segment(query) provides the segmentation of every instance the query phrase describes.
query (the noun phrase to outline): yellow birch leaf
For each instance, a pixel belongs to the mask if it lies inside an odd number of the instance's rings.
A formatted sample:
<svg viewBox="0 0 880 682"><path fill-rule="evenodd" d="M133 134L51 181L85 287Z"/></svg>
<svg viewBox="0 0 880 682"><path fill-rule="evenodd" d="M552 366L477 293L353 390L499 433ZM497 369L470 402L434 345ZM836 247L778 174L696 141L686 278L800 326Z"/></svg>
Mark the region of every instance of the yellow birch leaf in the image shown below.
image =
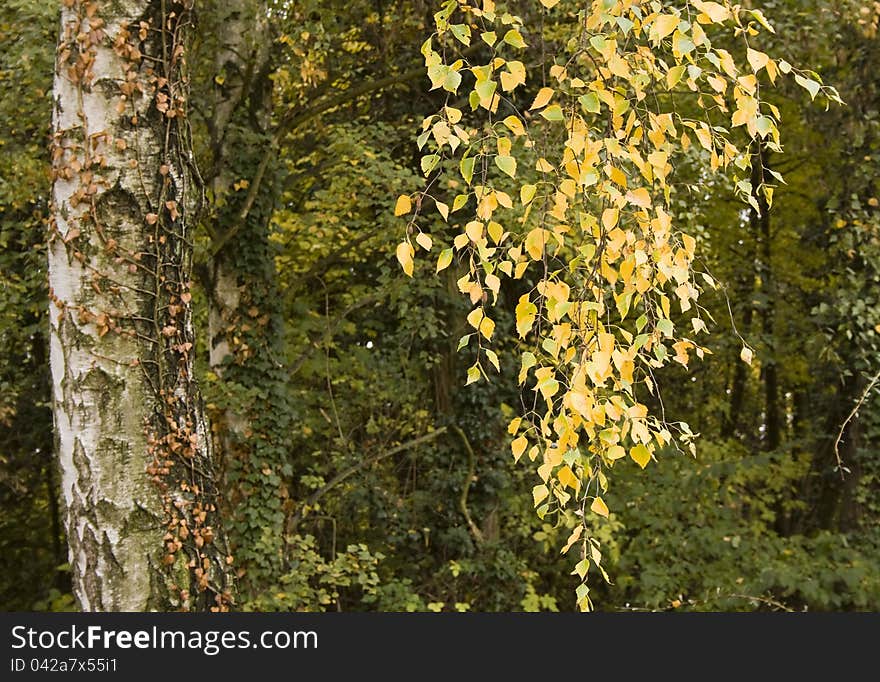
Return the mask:
<svg viewBox="0 0 880 682"><path fill-rule="evenodd" d="M525 242L525 247L532 259L537 261L542 259L544 252L546 238L545 236L546 230L539 228L535 228L527 234Z"/></svg>
<svg viewBox="0 0 880 682"><path fill-rule="evenodd" d="M431 250L433 243L431 237L426 233L420 233L416 236L415 240L417 244L427 251Z"/></svg>
<svg viewBox="0 0 880 682"><path fill-rule="evenodd" d="M525 450L528 444L528 440L525 436L521 436L512 441L511 446L512 453L516 461L518 462Z"/></svg>
<svg viewBox="0 0 880 682"><path fill-rule="evenodd" d="M496 275L492 274L486 275L485 282L486 286L497 296L500 290L501 282L500 278Z"/></svg>
<svg viewBox="0 0 880 682"><path fill-rule="evenodd" d="M482 239L483 231L483 224L478 221L470 221L465 228L465 233L470 240L476 243Z"/></svg>
<svg viewBox="0 0 880 682"><path fill-rule="evenodd" d="M599 515L607 518L609 515L609 510L607 506L601 497L596 497L592 503L590 507L591 511Z"/></svg>
<svg viewBox="0 0 880 682"><path fill-rule="evenodd" d="M396 256L406 275L412 277L413 273L413 263L414 249L408 242L404 241L397 246L396 252Z"/></svg>
<svg viewBox="0 0 880 682"><path fill-rule="evenodd" d="M703 1L699 0L692 0L691 4L693 5L709 19L713 23L722 23L731 17L728 9L722 5L716 2Z"/></svg>
<svg viewBox="0 0 880 682"><path fill-rule="evenodd" d="M560 553L565 555L577 541L581 537L583 530L583 525L578 525L572 532L569 537L565 545Z"/></svg>
<svg viewBox="0 0 880 682"><path fill-rule="evenodd" d="M769 61L769 56L762 52L749 48L747 50L747 59L754 72L757 73L762 68L766 66Z"/></svg>
<svg viewBox="0 0 880 682"><path fill-rule="evenodd" d="M644 444L640 443L630 449L630 456L643 470L647 465L651 458L651 454L647 447Z"/></svg>
<svg viewBox="0 0 880 682"><path fill-rule="evenodd" d="M572 471L569 466L565 465L558 471L557 476L558 479L563 486L568 487L576 491L580 488L580 482L579 480Z"/></svg>
<svg viewBox="0 0 880 682"><path fill-rule="evenodd" d="M436 269L437 274L438 273L446 268L450 265L452 261L453 253L452 249L444 249L438 258Z"/></svg>
<svg viewBox="0 0 880 682"><path fill-rule="evenodd" d="M545 483L548 482L553 466L551 463L548 462L541 465L537 468L537 472L539 476Z"/></svg>
<svg viewBox="0 0 880 682"><path fill-rule="evenodd" d="M669 35L677 28L680 21L678 16L670 14L659 14L654 20L651 26L651 32L656 38L657 42Z"/></svg>
<svg viewBox="0 0 880 682"><path fill-rule="evenodd" d="M524 135L526 131L520 119L517 116L511 115L503 120L504 125L516 136Z"/></svg>
<svg viewBox="0 0 880 682"><path fill-rule="evenodd" d="M479 325L479 332L488 340L490 340L495 328L495 322L490 318L484 316L482 320Z"/></svg>
<svg viewBox="0 0 880 682"><path fill-rule="evenodd" d="M520 192L521 203L524 205L530 203L536 194L537 189L536 185L530 184L526 184L521 187Z"/></svg>
<svg viewBox="0 0 880 682"><path fill-rule="evenodd" d="M412 203L410 197L407 195L400 195L397 200L394 211L395 216L399 216L404 215L408 213L412 210Z"/></svg>
<svg viewBox="0 0 880 682"><path fill-rule="evenodd" d="M488 227L488 232L490 237L494 243L498 244L502 240L504 233L502 225L495 221L490 221Z"/></svg>
<svg viewBox="0 0 880 682"><path fill-rule="evenodd" d="M479 381L481 375L479 367L476 364L468 369L467 374L467 379L465 385L469 385L474 382Z"/></svg>
<svg viewBox="0 0 880 682"><path fill-rule="evenodd" d="M512 178L516 176L517 164L516 159L511 156L495 156L494 159L495 163L500 170Z"/></svg>
<svg viewBox="0 0 880 682"><path fill-rule="evenodd" d="M643 208L648 208L653 204L649 193L646 188L638 188L627 193L626 198L630 203Z"/></svg>
<svg viewBox="0 0 880 682"><path fill-rule="evenodd" d="M612 460L616 460L625 457L626 453L623 447L619 445L614 445L608 448L607 455L608 459Z"/></svg>
<svg viewBox="0 0 880 682"><path fill-rule="evenodd" d="M533 496L534 505L537 506L545 499L550 495L549 490L546 485L538 485L534 487L532 492Z"/></svg>
<svg viewBox="0 0 880 682"><path fill-rule="evenodd" d="M540 158L536 163L536 170L543 173L550 173L554 172L554 167L544 158Z"/></svg>
<svg viewBox="0 0 880 682"><path fill-rule="evenodd" d="M534 110L539 109L547 105L552 98L554 93L554 89L547 87L543 87L538 92L529 110Z"/></svg>
<svg viewBox="0 0 880 682"><path fill-rule="evenodd" d="M520 298L515 310L516 321L516 325L519 336L524 338L531 329L535 321L537 313L537 308L529 299L529 295L524 293Z"/></svg>
<svg viewBox="0 0 880 682"><path fill-rule="evenodd" d="M607 230L613 229L617 224L619 220L619 209L615 208L608 208L603 211L602 220L603 227Z"/></svg>
<svg viewBox="0 0 880 682"><path fill-rule="evenodd" d="M485 314L482 308L476 308L470 312L466 318L468 323L475 329L480 329L481 322L484 318Z"/></svg>

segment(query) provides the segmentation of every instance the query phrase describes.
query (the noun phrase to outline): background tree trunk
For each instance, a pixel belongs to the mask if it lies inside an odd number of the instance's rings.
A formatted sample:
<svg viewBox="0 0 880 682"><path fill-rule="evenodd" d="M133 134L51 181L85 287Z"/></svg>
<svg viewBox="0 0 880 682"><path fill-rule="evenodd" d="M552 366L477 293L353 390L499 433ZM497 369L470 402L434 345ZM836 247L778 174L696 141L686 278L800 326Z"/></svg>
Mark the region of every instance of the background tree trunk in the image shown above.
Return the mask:
<svg viewBox="0 0 880 682"><path fill-rule="evenodd" d="M192 377L193 339L190 285L192 208L201 191L194 182L186 111L185 36L188 29L190 4L165 0L127 0L110 3L64 0L54 88L53 143L53 208L49 240L51 355L56 436L74 592L84 610L226 609L232 601L231 561L219 523L208 433L197 387Z"/></svg>
<svg viewBox="0 0 880 682"><path fill-rule="evenodd" d="M283 315L275 267L275 248L270 240L270 220L279 194L277 150L272 127L272 41L267 3L261 0L232 0L208 4L202 25L205 36L204 72L210 75L201 82L211 88L198 94L205 109L208 142L203 163L211 208L204 222L212 241L209 261L200 269L208 300L208 335L210 368L218 380L211 395L213 433L222 464L224 488L228 492L230 535L245 586L252 593L265 588L267 579L277 579L283 564L285 505L291 473L289 439L292 420L287 373L283 365Z"/></svg>

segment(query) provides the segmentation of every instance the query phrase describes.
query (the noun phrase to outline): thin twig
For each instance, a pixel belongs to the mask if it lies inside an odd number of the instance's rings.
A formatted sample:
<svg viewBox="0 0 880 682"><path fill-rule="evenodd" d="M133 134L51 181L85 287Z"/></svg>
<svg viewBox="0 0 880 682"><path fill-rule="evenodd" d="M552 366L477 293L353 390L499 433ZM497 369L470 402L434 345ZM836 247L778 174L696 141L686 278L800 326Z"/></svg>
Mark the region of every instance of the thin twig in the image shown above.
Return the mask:
<svg viewBox="0 0 880 682"><path fill-rule="evenodd" d="M839 446L846 428L855 416L864 403L876 384L880 381L880 370L873 377L857 402L849 414L841 425L837 436L834 443L834 451L837 463L837 469L841 475L841 479L845 478L845 471L849 471L844 466L839 450Z"/></svg>
<svg viewBox="0 0 880 682"><path fill-rule="evenodd" d="M303 507L311 506L331 490L355 473L372 464L405 450L434 439L447 431L447 427L444 426L386 451L365 459L350 467L337 475L324 486L311 495L304 503ZM298 512L291 520L290 525L291 530L295 530L298 524L302 519L302 513Z"/></svg>

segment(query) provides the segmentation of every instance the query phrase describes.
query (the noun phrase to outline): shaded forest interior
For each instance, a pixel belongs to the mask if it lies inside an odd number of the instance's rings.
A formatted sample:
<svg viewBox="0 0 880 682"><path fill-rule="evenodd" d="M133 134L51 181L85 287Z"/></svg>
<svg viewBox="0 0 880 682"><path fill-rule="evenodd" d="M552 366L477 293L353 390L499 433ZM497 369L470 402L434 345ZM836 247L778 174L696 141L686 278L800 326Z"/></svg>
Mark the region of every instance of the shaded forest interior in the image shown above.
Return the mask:
<svg viewBox="0 0 880 682"><path fill-rule="evenodd" d="M430 261L416 260L416 278L405 277L393 255L405 225L394 216L395 198L424 186L415 140L424 117L442 107L448 93L430 89L419 48L433 30L433 1L201 2L190 61L192 138L206 195L195 240L194 286L196 369L222 470L227 527L239 572L241 607L254 610L471 610L574 610L573 557L559 555L571 528L536 517L531 495L534 471L512 461L507 425L521 405L514 309L523 289L507 280L499 292L496 319L501 375L465 387L472 350L456 351L470 306L458 289L459 265L435 275ZM699 434L696 458L669 450L644 470L622 461L605 499L614 514L597 529L612 582L591 581L592 598L598 609L789 610L879 610L880 604L880 403L871 381L880 367L880 95L880 3L780 0L763 4L777 31L764 37L764 50L813 69L838 89L847 106L804 103L803 89L785 82L767 96L780 110L785 154L764 150L754 158L785 177L770 207L751 208L736 197L733 185L687 165L677 168L678 181L700 189L675 195L675 215L698 240L701 264L722 287L700 299L712 321L706 358L659 372L661 403L650 405ZM58 28L58 8L40 0L5 0L0 8L0 492L0 607L9 611L74 609L54 452L49 362L46 234L52 79ZM435 210L418 218L433 235L452 234ZM539 26L540 3L513 3L531 26ZM548 23L530 58L565 34ZM751 365L742 361L740 334L755 351ZM530 101L541 85L535 79L522 99Z"/></svg>

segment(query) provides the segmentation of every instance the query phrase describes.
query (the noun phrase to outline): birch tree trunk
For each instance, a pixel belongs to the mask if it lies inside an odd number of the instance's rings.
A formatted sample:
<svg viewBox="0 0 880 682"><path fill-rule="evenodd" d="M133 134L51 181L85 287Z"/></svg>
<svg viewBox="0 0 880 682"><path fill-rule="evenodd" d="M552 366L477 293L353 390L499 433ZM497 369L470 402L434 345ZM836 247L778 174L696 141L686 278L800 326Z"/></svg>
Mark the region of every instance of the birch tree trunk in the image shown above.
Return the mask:
<svg viewBox="0 0 880 682"><path fill-rule="evenodd" d="M232 562L219 521L208 430L191 368L194 355L190 288L193 212L201 191L196 183L186 116L187 96L185 38L189 28L191 0L117 0L110 2L63 0L54 89L52 219L49 238L51 353L56 440L74 591L84 611L228 609L232 600Z"/></svg>

